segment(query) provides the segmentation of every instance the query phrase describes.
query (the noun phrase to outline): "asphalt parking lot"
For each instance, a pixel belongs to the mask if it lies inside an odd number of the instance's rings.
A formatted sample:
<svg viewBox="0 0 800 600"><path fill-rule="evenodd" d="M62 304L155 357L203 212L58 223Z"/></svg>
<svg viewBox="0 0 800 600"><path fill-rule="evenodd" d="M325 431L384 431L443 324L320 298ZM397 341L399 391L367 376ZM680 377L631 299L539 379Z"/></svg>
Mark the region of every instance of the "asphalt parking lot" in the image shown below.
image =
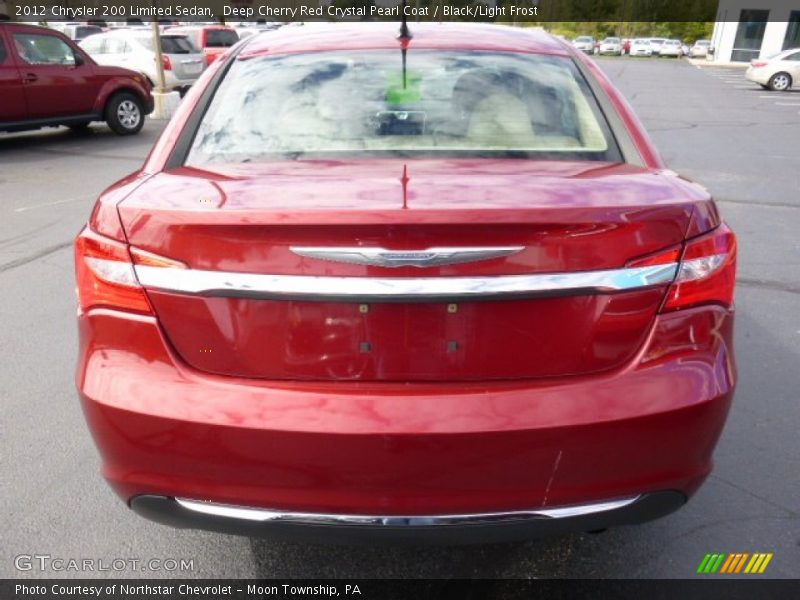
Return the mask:
<svg viewBox="0 0 800 600"><path fill-rule="evenodd" d="M130 571L98 573L102 576L291 577L666 577L691 577L706 552L774 552L767 574L773 577L800 577L800 406L799 398L800 329L800 91L773 94L745 81L741 70L693 67L684 61L599 58L599 62L632 102L670 167L707 185L719 201L722 213L739 235L740 251L736 338L740 380L736 400L716 455L716 470L694 499L680 511L656 522L594 534L579 534L514 545L438 548L305 546L165 528L137 518L110 492L98 473L98 458L80 412L72 381L76 347L71 241L87 218L94 199L103 188L139 166L163 124L150 121L139 136L121 139L99 124L84 136L64 130L0 136L0 349L0 395L2 406L0 457L4 490L0 497L0 577L82 576L88 574L15 570L14 556L40 553L65 558L193 559L193 571L181 573Z"/></svg>

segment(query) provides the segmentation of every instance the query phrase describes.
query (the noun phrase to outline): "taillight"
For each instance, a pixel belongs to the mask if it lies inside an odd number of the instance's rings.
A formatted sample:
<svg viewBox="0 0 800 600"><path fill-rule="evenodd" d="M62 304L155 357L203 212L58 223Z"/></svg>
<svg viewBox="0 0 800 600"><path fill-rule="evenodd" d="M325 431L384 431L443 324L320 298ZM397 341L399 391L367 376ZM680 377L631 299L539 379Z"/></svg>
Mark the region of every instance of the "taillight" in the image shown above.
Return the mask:
<svg viewBox="0 0 800 600"><path fill-rule="evenodd" d="M678 245L668 249L660 251L654 254L647 255L630 261L626 264L626 267L639 267L674 264L679 261L681 253L681 246Z"/></svg>
<svg viewBox="0 0 800 600"><path fill-rule="evenodd" d="M724 223L711 232L687 242L681 260L675 280L668 291L663 311L677 310L700 304L714 303L727 307L733 306L736 264L736 239L734 234Z"/></svg>
<svg viewBox="0 0 800 600"><path fill-rule="evenodd" d="M754 60L752 61L751 62L751 66L755 68L761 68L767 66L768 62L764 61L758 61Z"/></svg>
<svg viewBox="0 0 800 600"><path fill-rule="evenodd" d="M172 70L172 65L170 57L167 55L162 54L162 61L163 69L168 71Z"/></svg>
<svg viewBox="0 0 800 600"><path fill-rule="evenodd" d="M183 263L149 253L138 249L130 248L126 244L96 233L87 227L78 236L75 243L75 261L78 301L82 311L95 307L103 307L149 314L153 314L144 290L138 282L134 269L134 263L159 267L173 267L186 268Z"/></svg>

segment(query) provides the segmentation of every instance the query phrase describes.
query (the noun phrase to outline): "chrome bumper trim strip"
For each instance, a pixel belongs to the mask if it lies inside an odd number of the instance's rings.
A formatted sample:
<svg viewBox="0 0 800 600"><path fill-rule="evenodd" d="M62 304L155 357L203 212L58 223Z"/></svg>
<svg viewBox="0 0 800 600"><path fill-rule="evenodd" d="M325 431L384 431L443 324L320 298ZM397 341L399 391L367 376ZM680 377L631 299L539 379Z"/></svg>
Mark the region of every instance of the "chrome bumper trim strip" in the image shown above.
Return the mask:
<svg viewBox="0 0 800 600"><path fill-rule="evenodd" d="M139 282L146 287L165 291L207 296L346 301L412 302L416 301L501 299L507 297L585 293L601 293L635 289L673 282L679 263L672 264L569 273L468 277L352 277L275 275L158 267L138 265L134 269Z"/></svg>
<svg viewBox="0 0 800 600"><path fill-rule="evenodd" d="M310 513L280 511L236 506L178 498L174 499L179 505L190 511L220 517L257 522L281 522L298 524L402 527L406 526L417 527L481 524L496 524L505 522L534 519L559 519L601 513L627 507L639 500L641 496L637 495L629 498L571 506L491 513L438 515L388 516Z"/></svg>

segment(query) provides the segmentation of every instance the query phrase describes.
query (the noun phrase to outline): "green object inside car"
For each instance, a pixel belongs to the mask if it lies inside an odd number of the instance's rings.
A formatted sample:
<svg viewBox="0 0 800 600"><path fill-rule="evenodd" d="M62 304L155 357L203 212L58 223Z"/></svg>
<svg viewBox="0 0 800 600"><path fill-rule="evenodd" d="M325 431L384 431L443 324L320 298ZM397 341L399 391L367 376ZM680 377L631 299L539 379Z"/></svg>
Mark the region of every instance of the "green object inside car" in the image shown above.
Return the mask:
<svg viewBox="0 0 800 600"><path fill-rule="evenodd" d="M418 102L422 99L422 93L421 86L422 78L419 73L410 72L406 72L404 83L402 71L389 76L388 81L386 97L387 104L395 106Z"/></svg>

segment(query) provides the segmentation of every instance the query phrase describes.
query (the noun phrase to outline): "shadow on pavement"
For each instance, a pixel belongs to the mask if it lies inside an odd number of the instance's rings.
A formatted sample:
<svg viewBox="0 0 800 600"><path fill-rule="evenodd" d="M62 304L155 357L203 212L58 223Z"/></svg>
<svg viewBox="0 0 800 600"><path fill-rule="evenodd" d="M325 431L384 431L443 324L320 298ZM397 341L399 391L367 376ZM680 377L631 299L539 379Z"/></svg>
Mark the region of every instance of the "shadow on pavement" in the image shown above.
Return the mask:
<svg viewBox="0 0 800 600"><path fill-rule="evenodd" d="M103 123L95 123L84 129L73 130L67 127L47 128L38 130L8 133L0 132L0 156L5 164L14 163L28 163L41 160L42 154L51 155L65 154L69 155L78 154L93 155L105 158L123 158L114 154L131 152L125 159L139 158L146 154L147 148L153 144L166 122L148 120L140 133L132 136L120 136L116 134Z"/></svg>

